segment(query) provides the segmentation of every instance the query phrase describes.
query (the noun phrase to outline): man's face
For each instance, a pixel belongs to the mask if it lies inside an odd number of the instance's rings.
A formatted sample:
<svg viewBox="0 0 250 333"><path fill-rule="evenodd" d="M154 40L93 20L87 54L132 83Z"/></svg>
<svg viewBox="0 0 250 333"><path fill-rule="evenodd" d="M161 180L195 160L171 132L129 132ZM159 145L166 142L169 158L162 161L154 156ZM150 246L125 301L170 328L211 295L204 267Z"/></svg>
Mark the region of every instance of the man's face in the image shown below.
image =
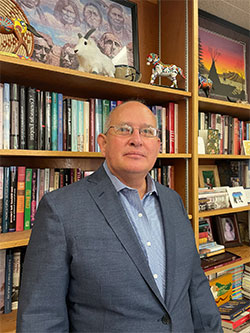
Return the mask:
<svg viewBox="0 0 250 333"><path fill-rule="evenodd" d="M46 63L48 59L49 54L51 50L50 46L48 44L43 38L39 38L39 41L37 38L37 41L34 45L34 51L32 57L35 60L44 63Z"/></svg>
<svg viewBox="0 0 250 333"><path fill-rule="evenodd" d="M115 110L111 117L111 121L110 125L116 125L127 124L135 128L133 133L128 136L122 136L116 135L114 129L111 127L106 135L99 135L98 140L101 150L105 157L109 168L113 174L125 183L126 183L126 177L130 175L136 175L143 180L148 172L153 167L160 149L160 140L158 137L148 138L144 137L139 134L138 128L152 127L156 127L156 120L152 112L144 105L138 102L128 102Z"/></svg>
<svg viewBox="0 0 250 333"><path fill-rule="evenodd" d="M124 22L124 18L122 13L118 8L114 7L115 8L112 8L109 15L110 15L110 19L111 23L116 29L120 29L122 26Z"/></svg>
<svg viewBox="0 0 250 333"><path fill-rule="evenodd" d="M77 69L78 65L78 60L77 62L76 54L74 52L73 48L69 47L66 47L62 52L61 56L60 63L61 66L66 68Z"/></svg>
<svg viewBox="0 0 250 333"><path fill-rule="evenodd" d="M88 5L84 10L84 14L86 22L91 28L98 28L101 22L101 18L98 11L94 6L90 5Z"/></svg>
<svg viewBox="0 0 250 333"><path fill-rule="evenodd" d="M104 43L104 55L105 53L108 57L112 58L120 52L121 48L121 46L119 42L110 38L108 38Z"/></svg>
<svg viewBox="0 0 250 333"><path fill-rule="evenodd" d="M75 20L76 15L74 10L72 6L69 5L69 6L64 7L62 10L62 18L65 23L69 24L73 24Z"/></svg>

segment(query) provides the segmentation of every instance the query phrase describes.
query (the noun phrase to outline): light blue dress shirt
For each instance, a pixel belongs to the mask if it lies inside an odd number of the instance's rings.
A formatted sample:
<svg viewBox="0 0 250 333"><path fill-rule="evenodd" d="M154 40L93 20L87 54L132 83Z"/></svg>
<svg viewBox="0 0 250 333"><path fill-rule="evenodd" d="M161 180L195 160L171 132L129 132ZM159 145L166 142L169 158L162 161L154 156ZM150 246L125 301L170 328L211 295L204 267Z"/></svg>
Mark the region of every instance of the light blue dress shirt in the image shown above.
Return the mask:
<svg viewBox="0 0 250 333"><path fill-rule="evenodd" d="M158 288L163 298L165 299L166 279L166 264L165 243L162 216L157 191L154 181L148 173L147 178L147 192L141 200L137 190L129 187L124 184L116 177L111 173L105 160L104 165L104 169L111 180L114 186L117 191L127 215L136 234L139 242L146 257L150 268Z"/></svg>

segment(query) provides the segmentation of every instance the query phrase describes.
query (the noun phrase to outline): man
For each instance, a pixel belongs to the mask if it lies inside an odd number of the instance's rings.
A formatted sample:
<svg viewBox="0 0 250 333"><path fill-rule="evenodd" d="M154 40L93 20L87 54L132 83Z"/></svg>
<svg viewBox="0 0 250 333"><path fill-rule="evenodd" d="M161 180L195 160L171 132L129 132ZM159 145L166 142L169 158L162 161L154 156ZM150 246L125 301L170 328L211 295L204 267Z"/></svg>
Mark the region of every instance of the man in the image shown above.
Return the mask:
<svg viewBox="0 0 250 333"><path fill-rule="evenodd" d="M103 134L98 135L98 142L106 160L103 166L90 176L76 183L45 195L40 203L25 260L17 323L17 332L126 332L133 333L148 332L152 333L161 332L208 332L212 333L221 332L220 317L206 278L200 266L199 256L196 250L192 228L179 195L172 190L153 181L147 172L153 167L159 151L160 145L154 114L144 105L134 100L120 105L111 113Z"/></svg>
<svg viewBox="0 0 250 333"><path fill-rule="evenodd" d="M74 69L78 69L79 64L78 61L77 57L74 51L75 44L67 43L61 48L60 59L60 66L62 67Z"/></svg>
<svg viewBox="0 0 250 333"><path fill-rule="evenodd" d="M108 56L109 58L113 58L120 52L122 48L122 44L121 43L112 33L107 32L105 33L104 33L98 42L98 47L100 48L101 52Z"/></svg>
<svg viewBox="0 0 250 333"><path fill-rule="evenodd" d="M34 50L32 55L32 59L38 62L44 63L51 64L51 55L53 47L53 43L51 37L48 35L44 33L39 32L39 34L43 36L43 38L34 37Z"/></svg>

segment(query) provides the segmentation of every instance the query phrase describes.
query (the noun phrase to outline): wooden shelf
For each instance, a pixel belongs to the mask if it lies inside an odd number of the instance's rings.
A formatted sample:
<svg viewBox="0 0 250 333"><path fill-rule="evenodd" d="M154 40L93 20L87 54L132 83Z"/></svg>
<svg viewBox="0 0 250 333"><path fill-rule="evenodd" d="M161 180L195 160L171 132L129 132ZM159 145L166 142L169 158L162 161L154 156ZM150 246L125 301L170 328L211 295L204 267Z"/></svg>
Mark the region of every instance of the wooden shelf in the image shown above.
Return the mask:
<svg viewBox="0 0 250 333"><path fill-rule="evenodd" d="M202 97L198 97L199 106L199 110L202 111L210 112L214 112L222 114L235 115L240 116L241 121L242 120L249 120L250 112L250 104L234 103L210 98Z"/></svg>
<svg viewBox="0 0 250 333"><path fill-rule="evenodd" d="M226 250L233 253L238 255L241 256L242 259L233 263L217 268L210 270L204 273L207 275L207 276L211 274L217 273L224 270L233 268L246 263L249 262L250 262L250 247L246 245L244 245L239 247L227 248Z"/></svg>
<svg viewBox="0 0 250 333"><path fill-rule="evenodd" d="M246 206L234 208L231 208L219 209L207 211L201 212L199 212L198 216L201 217L206 217L220 215L224 214L235 213L239 212L246 211L250 210L250 205Z"/></svg>
<svg viewBox="0 0 250 333"><path fill-rule="evenodd" d="M0 329L1 333L15 333L16 331L16 322L17 310L13 310L11 313L7 314L1 314L0 317Z"/></svg>
<svg viewBox="0 0 250 333"><path fill-rule="evenodd" d="M178 101L191 96L191 93L182 90L129 81L115 78L108 77L50 65L42 64L37 62L19 59L9 56L0 55L1 82L15 82L23 85L36 87L45 90L60 92L66 96L88 98L97 98L117 100L122 100L131 99L131 95L136 98L145 100L150 104L163 104L169 101Z"/></svg>
<svg viewBox="0 0 250 333"><path fill-rule="evenodd" d="M208 154L199 154L198 157L200 159L250 159L250 155L234 155L218 154L212 154L214 155Z"/></svg>
<svg viewBox="0 0 250 333"><path fill-rule="evenodd" d="M25 246L28 244L31 233L31 230L26 230L24 231L15 232L1 233L0 236L0 249L12 248L21 246Z"/></svg>

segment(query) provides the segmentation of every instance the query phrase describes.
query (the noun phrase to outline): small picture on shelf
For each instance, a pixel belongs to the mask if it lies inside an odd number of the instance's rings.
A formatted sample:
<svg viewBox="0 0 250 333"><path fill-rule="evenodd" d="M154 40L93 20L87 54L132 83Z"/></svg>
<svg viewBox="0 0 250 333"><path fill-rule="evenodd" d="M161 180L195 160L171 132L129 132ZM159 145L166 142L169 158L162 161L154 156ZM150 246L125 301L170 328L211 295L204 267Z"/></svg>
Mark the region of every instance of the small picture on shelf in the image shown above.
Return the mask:
<svg viewBox="0 0 250 333"><path fill-rule="evenodd" d="M232 208L243 207L248 205L248 203L244 188L242 187L244 186L238 186L234 187L228 187L227 190Z"/></svg>
<svg viewBox="0 0 250 333"><path fill-rule="evenodd" d="M216 165L200 165L199 168L199 187L203 187L210 188L210 189L216 186L216 187L220 187L220 181L218 173L218 169Z"/></svg>
<svg viewBox="0 0 250 333"><path fill-rule="evenodd" d="M239 246L242 245L238 226L237 218L236 214L226 214L224 215L216 216L215 219L218 238L219 243L227 247Z"/></svg>

